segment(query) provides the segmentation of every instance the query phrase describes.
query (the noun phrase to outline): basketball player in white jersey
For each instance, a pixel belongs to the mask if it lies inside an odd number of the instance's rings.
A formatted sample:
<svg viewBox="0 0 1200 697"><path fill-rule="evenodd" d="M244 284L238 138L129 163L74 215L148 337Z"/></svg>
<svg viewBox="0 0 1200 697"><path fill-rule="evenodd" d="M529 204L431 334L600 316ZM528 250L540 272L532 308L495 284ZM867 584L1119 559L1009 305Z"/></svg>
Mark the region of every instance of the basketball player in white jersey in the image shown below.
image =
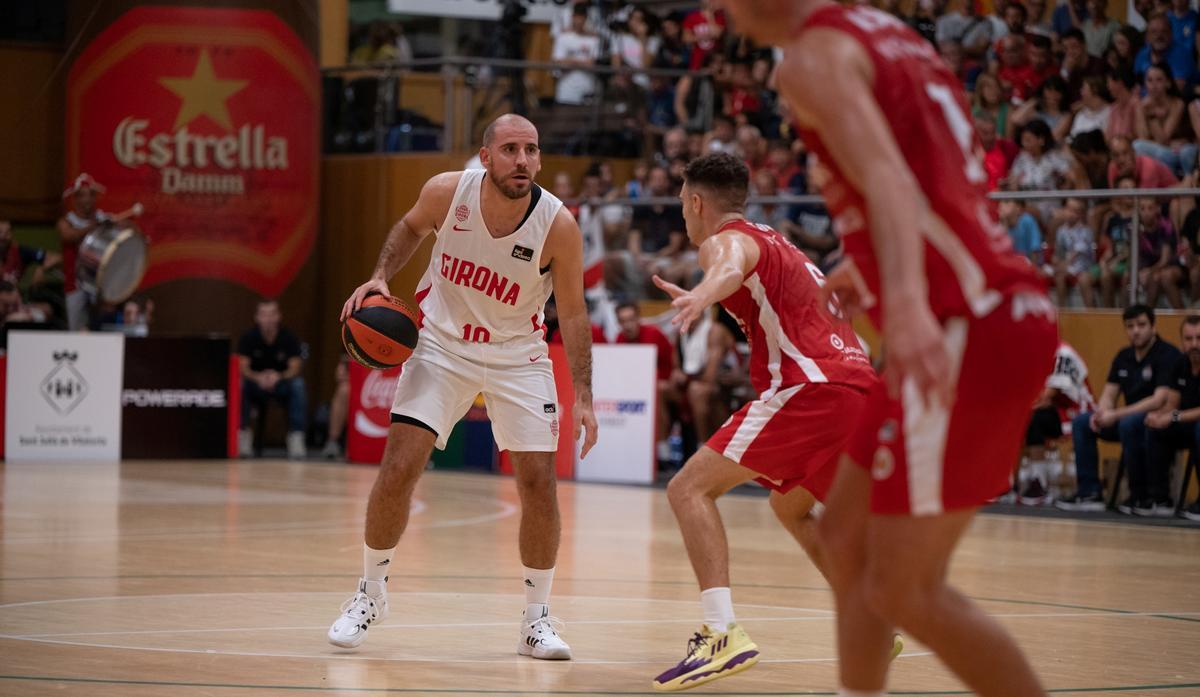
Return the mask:
<svg viewBox="0 0 1200 697"><path fill-rule="evenodd" d="M485 129L480 157L485 169L441 173L426 182L416 204L390 231L371 279L356 289L343 307L343 320L356 310L370 291L389 295L387 281L401 269L428 234L437 233L430 264L415 293L421 312L419 341L398 382L386 448L368 504L364 545L364 572L356 591L328 632L330 643L347 649L360 645L371 626L388 616L386 583L395 548L407 524L413 490L434 446L444 448L452 428L479 394L483 393L498 448L511 452L522 508L519 541L526 605L517 651L539 659L570 659L571 651L552 625L548 605L560 533L554 462L559 433L558 402L543 327L543 305L553 288L575 391L574 438L586 429L581 455L585 456L596 441L597 426L591 404L591 330L584 301L581 233L573 217L554 196L533 183L541 165L537 129L523 117L507 113Z"/></svg>

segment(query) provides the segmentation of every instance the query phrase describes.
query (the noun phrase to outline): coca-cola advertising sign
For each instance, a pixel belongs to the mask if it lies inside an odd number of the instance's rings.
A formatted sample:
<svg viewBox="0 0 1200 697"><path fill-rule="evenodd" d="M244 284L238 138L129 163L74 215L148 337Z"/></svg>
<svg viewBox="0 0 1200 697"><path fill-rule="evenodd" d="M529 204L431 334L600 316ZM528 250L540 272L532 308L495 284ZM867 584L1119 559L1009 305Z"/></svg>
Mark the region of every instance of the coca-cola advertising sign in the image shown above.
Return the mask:
<svg viewBox="0 0 1200 697"><path fill-rule="evenodd" d="M348 412L347 459L352 462L377 464L381 460L390 423L390 413L401 368L397 367L382 371L369 369L355 362L350 362L350 400Z"/></svg>
<svg viewBox="0 0 1200 697"><path fill-rule="evenodd" d="M140 7L129 10L93 40L72 66L68 77L67 136L68 179L86 171L108 188L102 203L106 210L121 210L142 202L145 212L139 222L152 243L143 288L180 278L218 278L235 282L265 296L277 296L293 278L311 251L317 222L320 89L317 68L309 51L289 27L270 12L233 9Z"/></svg>

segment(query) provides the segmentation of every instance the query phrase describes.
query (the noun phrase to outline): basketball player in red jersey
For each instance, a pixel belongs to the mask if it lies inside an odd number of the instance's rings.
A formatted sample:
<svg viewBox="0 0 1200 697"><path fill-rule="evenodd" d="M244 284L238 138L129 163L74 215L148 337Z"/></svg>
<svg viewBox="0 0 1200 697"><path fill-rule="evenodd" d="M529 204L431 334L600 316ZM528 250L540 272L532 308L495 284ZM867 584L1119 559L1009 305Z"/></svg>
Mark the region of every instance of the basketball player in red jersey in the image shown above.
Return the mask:
<svg viewBox="0 0 1200 697"><path fill-rule="evenodd" d="M686 657L679 664L655 678L653 688L666 691L686 689L745 670L758 662L758 648L735 620L729 588L728 547L715 499L738 485L754 479L771 489L770 504L779 519L821 569L823 565L816 550L814 499L824 499L833 480L839 455L843 452L871 388L879 380L849 323L829 316L819 290L824 279L818 267L774 229L746 221L744 213L750 175L745 163L729 154L716 153L697 158L686 167L681 197L688 238L697 245L705 279L689 292L654 276L655 284L670 295L677 313L673 320L684 332L711 304L719 302L738 320L750 343L749 376L759 396L727 421L670 482L667 493L701 589L704 624L689 643Z"/></svg>
<svg viewBox="0 0 1200 697"><path fill-rule="evenodd" d="M878 697L884 694L892 627L900 627L931 648L978 695L1035 697L1046 693L1009 634L944 580L951 554L979 506L1006 489L1030 406L1051 370L1057 339L1054 311L1032 267L1013 252L985 197L986 174L960 85L930 45L896 18L866 6L842 6L826 0L727 0L737 27L757 40L785 48L777 73L778 89L791 106L803 138L829 175L821 187L844 245L847 261L831 274L825 291L836 294L847 309L863 309L883 331L887 381L872 393L833 486L818 530L837 602L842 696Z"/></svg>
<svg viewBox="0 0 1200 697"><path fill-rule="evenodd" d="M545 338L544 305L552 289L556 295L559 323L575 389L574 438L586 429L581 458L595 445L597 434L591 394L591 328L584 300L581 233L574 219L558 199L533 182L541 167L538 129L524 117L507 113L485 128L480 156L484 168L438 174L426 182L413 208L391 229L371 278L357 288L343 306L343 322L373 290L389 296L387 282L404 266L425 238L435 233L430 263L415 295L421 311L418 343L398 379L387 443L367 507L362 572L357 591L343 606L327 635L330 642L342 648L356 648L388 613L387 576L397 568L393 553L407 524L413 491L435 446L444 449L451 430L480 393L484 397L498 448L511 452L522 510L519 539L526 607L516 647L519 654L538 659L571 659L571 651L547 613L560 535L554 459L560 430L558 400Z"/></svg>

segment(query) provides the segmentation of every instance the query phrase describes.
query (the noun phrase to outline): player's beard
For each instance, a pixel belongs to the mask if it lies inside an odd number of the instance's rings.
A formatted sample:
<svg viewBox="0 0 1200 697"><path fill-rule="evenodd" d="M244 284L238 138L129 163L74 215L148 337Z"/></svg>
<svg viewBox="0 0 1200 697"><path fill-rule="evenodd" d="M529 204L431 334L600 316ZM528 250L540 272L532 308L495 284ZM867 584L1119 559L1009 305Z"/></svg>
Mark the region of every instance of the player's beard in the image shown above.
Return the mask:
<svg viewBox="0 0 1200 697"><path fill-rule="evenodd" d="M489 178L499 191L508 198L515 200L525 197L529 192L532 185L532 176L528 172L522 171L514 172L514 174L520 173L530 177L526 188L522 188L514 183L498 176L489 168L488 173Z"/></svg>

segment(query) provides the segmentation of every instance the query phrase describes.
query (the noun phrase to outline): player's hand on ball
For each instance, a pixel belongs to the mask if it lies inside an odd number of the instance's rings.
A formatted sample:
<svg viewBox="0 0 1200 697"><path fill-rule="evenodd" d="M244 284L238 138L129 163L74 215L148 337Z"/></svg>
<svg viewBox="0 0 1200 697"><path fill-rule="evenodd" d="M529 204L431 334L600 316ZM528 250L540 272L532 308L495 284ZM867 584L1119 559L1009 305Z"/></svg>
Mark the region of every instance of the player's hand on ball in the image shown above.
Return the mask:
<svg viewBox="0 0 1200 697"><path fill-rule="evenodd" d="M574 430L574 439L579 440L582 431L586 431L580 453L580 459L585 458L597 441L597 430L598 426L590 400L583 400L577 399L573 410Z"/></svg>
<svg viewBox="0 0 1200 697"><path fill-rule="evenodd" d="M344 322L355 312L361 307L362 303L369 294L373 292L378 293L387 298L392 297L385 281L377 278L373 278L356 288L349 298L344 304L340 317L340 321Z"/></svg>
<svg viewBox="0 0 1200 697"><path fill-rule="evenodd" d="M891 395L899 399L905 381L912 379L926 407L938 404L947 408L953 403L955 386L951 377L952 367L944 342L944 332L925 301L901 302L885 310L886 324L884 330L884 338L886 355L884 375Z"/></svg>
<svg viewBox="0 0 1200 697"><path fill-rule="evenodd" d="M672 307L678 312L671 320L672 324L678 327L681 334L687 332L693 322L700 318L707 306L703 303L692 293L683 289L676 285L666 281L657 275L653 275L653 283L672 298Z"/></svg>

